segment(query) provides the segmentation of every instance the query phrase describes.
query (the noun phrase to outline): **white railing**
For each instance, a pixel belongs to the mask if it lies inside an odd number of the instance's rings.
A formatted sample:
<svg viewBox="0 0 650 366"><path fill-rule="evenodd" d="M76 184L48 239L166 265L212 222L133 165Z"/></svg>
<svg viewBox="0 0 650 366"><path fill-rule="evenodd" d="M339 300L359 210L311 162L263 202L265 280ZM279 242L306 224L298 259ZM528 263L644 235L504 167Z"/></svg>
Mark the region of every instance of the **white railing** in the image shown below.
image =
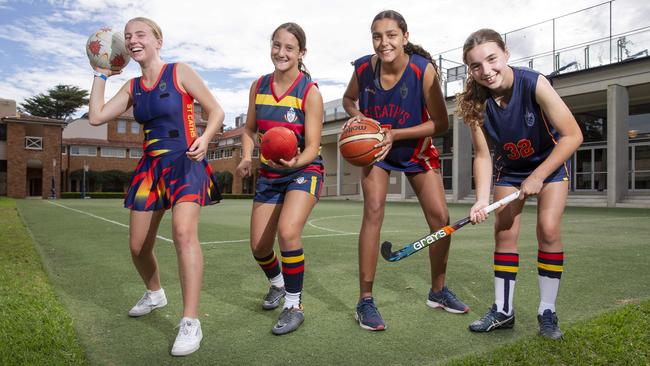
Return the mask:
<svg viewBox="0 0 650 366"><path fill-rule="evenodd" d="M43 137L25 136L25 149L34 150L42 150L43 148Z"/></svg>

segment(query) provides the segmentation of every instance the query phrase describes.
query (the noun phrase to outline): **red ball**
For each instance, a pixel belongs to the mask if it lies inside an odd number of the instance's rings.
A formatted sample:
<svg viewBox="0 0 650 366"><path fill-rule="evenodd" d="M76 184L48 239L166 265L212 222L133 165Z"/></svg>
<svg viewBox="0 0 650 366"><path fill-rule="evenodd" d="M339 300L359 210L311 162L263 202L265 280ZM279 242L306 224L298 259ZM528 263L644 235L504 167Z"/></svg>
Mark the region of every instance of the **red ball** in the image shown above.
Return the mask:
<svg viewBox="0 0 650 366"><path fill-rule="evenodd" d="M343 131L339 137L338 145L341 154L347 161L353 165L362 167L370 165L375 162L375 155L381 151L381 147L375 147L375 145L383 141L385 136L381 133L381 127L377 121L363 117L360 121L349 124Z"/></svg>
<svg viewBox="0 0 650 366"><path fill-rule="evenodd" d="M285 127L278 126L268 130L262 135L260 146L261 153L264 159L271 160L279 163L280 159L288 161L297 155L297 148L298 142L295 133L291 130Z"/></svg>

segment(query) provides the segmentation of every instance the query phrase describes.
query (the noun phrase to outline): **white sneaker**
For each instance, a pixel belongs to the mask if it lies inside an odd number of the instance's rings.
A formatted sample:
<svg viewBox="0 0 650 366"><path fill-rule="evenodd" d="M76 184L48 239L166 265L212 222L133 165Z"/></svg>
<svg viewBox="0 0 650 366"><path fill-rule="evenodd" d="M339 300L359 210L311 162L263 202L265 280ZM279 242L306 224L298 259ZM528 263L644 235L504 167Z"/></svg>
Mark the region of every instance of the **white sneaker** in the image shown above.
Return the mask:
<svg viewBox="0 0 650 366"><path fill-rule="evenodd" d="M167 304L167 300L163 289L155 292L153 292L147 289L144 294L134 307L127 314L132 317L137 317L148 314L153 310L157 308L163 307Z"/></svg>
<svg viewBox="0 0 650 366"><path fill-rule="evenodd" d="M171 351L171 355L176 356L183 356L191 354L199 349L202 338L202 334L200 322L199 320L186 317L183 317L179 325L180 328L177 336Z"/></svg>

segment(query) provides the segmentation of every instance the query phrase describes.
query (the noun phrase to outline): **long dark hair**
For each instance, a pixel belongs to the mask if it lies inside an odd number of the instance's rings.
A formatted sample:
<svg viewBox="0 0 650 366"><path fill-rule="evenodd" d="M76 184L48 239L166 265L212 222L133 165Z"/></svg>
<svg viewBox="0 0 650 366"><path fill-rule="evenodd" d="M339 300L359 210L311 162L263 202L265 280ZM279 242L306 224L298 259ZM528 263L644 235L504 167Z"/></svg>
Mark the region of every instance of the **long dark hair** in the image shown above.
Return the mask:
<svg viewBox="0 0 650 366"><path fill-rule="evenodd" d="M465 123L471 126L481 126L483 123L483 114L485 110L485 105L490 91L485 87L477 83L470 74L467 78L463 92L458 94L456 98L457 109L455 114L464 119ZM479 45L490 42L495 42L505 53L506 49L504 41L499 33L491 29L481 29L472 33L466 40L463 46L463 61L467 66L467 55L470 50Z"/></svg>
<svg viewBox="0 0 650 366"><path fill-rule="evenodd" d="M377 21L384 19L390 19L395 21L402 32L405 34L408 32L408 27L406 22L403 16L399 12L392 10L386 10L377 14L373 19L372 24L373 24ZM436 64L429 52L420 46L412 43L409 40L404 47L404 52L409 55L417 54L423 57L429 61L433 66L436 73L438 73L438 69Z"/></svg>
<svg viewBox="0 0 650 366"><path fill-rule="evenodd" d="M303 29L298 24L291 22L287 22L277 27L272 34L271 39L272 42L276 34L280 29L284 29L288 32L295 36L298 41L299 49L300 53L306 51L306 35ZM301 71L309 77L311 77L306 67L301 58L299 58L298 63L298 67L300 71Z"/></svg>

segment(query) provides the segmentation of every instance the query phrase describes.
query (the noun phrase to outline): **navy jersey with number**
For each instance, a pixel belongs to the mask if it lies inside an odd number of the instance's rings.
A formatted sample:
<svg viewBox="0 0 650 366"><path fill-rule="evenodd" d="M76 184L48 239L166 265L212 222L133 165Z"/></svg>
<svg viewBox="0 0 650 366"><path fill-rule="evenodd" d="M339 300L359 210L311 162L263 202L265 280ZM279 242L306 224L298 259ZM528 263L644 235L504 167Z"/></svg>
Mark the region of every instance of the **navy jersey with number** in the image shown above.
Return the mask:
<svg viewBox="0 0 650 366"><path fill-rule="evenodd" d="M376 120L384 126L389 126L393 129L412 127L427 121L429 118L424 97L423 86L424 73L429 61L421 56L415 54L410 56L408 65L400 79L391 89L386 90L382 88L379 82L379 75L380 61L372 68L372 55L368 55L356 60L354 64L359 90L359 109L366 116ZM431 136L425 138L395 141L385 160L375 164L384 169L414 173L440 168L437 149L432 144Z"/></svg>
<svg viewBox="0 0 650 366"><path fill-rule="evenodd" d="M298 146L302 151L305 147L305 105L307 95L310 89L316 85L307 74L300 72L296 79L283 95L277 95L273 86L273 73L259 77L256 88L255 111L259 139L268 130L277 126L283 126L293 131L296 135L298 142ZM267 159L260 155L261 166L260 171L260 179L267 180L280 181L301 170L310 171L322 174L323 170L322 160L320 155L311 163L307 166L296 169L275 169L266 164Z"/></svg>
<svg viewBox="0 0 650 366"><path fill-rule="evenodd" d="M491 96L487 100L483 128L494 149L494 163L497 181L501 175L506 175L525 179L548 157L556 144L559 136L556 130L548 122L544 113L536 100L535 94L539 73L535 71L525 68L512 67L514 76L511 99L505 107L500 107ZM559 168L565 170L568 176L568 168L566 164Z"/></svg>

